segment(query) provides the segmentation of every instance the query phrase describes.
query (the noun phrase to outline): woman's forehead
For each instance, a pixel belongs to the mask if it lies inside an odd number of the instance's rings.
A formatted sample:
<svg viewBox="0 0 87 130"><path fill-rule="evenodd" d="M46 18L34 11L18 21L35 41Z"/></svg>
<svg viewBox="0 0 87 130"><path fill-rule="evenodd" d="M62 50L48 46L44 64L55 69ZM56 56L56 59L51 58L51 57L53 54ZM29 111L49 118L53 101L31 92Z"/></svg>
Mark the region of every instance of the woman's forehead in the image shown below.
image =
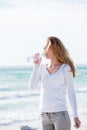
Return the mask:
<svg viewBox="0 0 87 130"><path fill-rule="evenodd" d="M49 45L49 40L46 40L44 44L43 45L44 47Z"/></svg>
<svg viewBox="0 0 87 130"><path fill-rule="evenodd" d="M49 48L51 44L51 42L47 39L45 44L44 47L45 48Z"/></svg>

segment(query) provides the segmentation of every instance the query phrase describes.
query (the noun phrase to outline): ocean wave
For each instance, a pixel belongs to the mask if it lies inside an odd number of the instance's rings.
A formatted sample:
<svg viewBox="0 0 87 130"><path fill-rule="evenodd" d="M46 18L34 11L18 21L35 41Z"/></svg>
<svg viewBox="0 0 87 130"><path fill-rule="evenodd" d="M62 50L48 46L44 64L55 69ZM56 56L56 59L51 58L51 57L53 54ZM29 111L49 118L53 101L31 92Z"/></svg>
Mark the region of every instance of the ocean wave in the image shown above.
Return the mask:
<svg viewBox="0 0 87 130"><path fill-rule="evenodd" d="M20 113L14 112L16 113L10 113L6 114L8 113L2 115L1 113L0 116L0 126L11 125L12 124L24 122L28 122L38 120L40 119L40 117L38 113L39 112L31 112L33 113L25 112L25 113L21 111Z"/></svg>
<svg viewBox="0 0 87 130"><path fill-rule="evenodd" d="M86 85L81 86L83 85L79 86L77 86L76 91L78 93L87 93L87 85L85 86Z"/></svg>
<svg viewBox="0 0 87 130"><path fill-rule="evenodd" d="M0 91L5 91L9 90L9 85L5 84L0 84Z"/></svg>
<svg viewBox="0 0 87 130"><path fill-rule="evenodd" d="M41 94L38 92L30 92L18 91L20 92L16 91L12 91L2 92L0 90L0 100L10 99L15 98L24 98L28 97L39 96Z"/></svg>
<svg viewBox="0 0 87 130"><path fill-rule="evenodd" d="M87 90L76 90L77 93L87 93Z"/></svg>
<svg viewBox="0 0 87 130"><path fill-rule="evenodd" d="M22 91L10 91L8 90L8 91L3 91L4 90L0 91L0 100L5 100L5 99L18 99L18 98L29 98L29 97L40 96L40 91L30 92L29 91L24 91L22 90ZM87 93L87 88L78 88L78 89L76 89L76 91L77 93ZM6 86L7 88L8 89L8 86ZM5 86L4 86L5 87ZM1 89L1 88L0 88ZM4 89L4 88L3 88ZM6 88L5 88L6 89Z"/></svg>

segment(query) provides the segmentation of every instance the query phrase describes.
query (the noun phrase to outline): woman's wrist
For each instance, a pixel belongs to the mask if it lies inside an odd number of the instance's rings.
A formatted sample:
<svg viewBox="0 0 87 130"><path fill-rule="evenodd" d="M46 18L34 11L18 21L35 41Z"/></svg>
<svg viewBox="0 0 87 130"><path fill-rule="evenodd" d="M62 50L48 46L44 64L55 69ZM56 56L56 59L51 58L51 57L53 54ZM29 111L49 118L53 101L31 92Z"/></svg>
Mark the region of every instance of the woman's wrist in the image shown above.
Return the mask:
<svg viewBox="0 0 87 130"><path fill-rule="evenodd" d="M34 62L33 67L35 68L39 68L40 64L35 64Z"/></svg>

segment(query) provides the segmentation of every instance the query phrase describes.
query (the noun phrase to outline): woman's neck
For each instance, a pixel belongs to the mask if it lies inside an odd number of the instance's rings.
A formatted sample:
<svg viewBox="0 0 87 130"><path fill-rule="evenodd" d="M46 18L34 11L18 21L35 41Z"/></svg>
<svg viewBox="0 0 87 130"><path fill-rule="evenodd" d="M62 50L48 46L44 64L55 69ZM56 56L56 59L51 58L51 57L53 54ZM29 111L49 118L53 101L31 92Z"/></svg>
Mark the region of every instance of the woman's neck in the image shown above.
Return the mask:
<svg viewBox="0 0 87 130"><path fill-rule="evenodd" d="M50 60L49 65L49 67L60 66L61 64L58 60L54 59L55 60Z"/></svg>

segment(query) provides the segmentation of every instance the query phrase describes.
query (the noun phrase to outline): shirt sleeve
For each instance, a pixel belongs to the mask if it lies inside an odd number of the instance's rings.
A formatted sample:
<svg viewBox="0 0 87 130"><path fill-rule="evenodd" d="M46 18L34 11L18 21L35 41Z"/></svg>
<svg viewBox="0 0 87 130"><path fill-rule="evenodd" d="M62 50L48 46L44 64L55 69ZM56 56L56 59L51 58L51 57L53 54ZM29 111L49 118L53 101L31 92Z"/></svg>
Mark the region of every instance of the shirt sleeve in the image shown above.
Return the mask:
<svg viewBox="0 0 87 130"><path fill-rule="evenodd" d="M73 116L76 117L78 117L77 106L76 96L74 88L73 77L73 73L72 75L71 69L69 65L66 65L64 69L64 73L65 81L68 92L68 96L71 106L73 112Z"/></svg>
<svg viewBox="0 0 87 130"><path fill-rule="evenodd" d="M38 83L39 82L41 78L40 79L41 75L40 77L40 72L41 70L40 65L34 64L32 73L29 80L29 88L31 89L35 89L37 87Z"/></svg>

